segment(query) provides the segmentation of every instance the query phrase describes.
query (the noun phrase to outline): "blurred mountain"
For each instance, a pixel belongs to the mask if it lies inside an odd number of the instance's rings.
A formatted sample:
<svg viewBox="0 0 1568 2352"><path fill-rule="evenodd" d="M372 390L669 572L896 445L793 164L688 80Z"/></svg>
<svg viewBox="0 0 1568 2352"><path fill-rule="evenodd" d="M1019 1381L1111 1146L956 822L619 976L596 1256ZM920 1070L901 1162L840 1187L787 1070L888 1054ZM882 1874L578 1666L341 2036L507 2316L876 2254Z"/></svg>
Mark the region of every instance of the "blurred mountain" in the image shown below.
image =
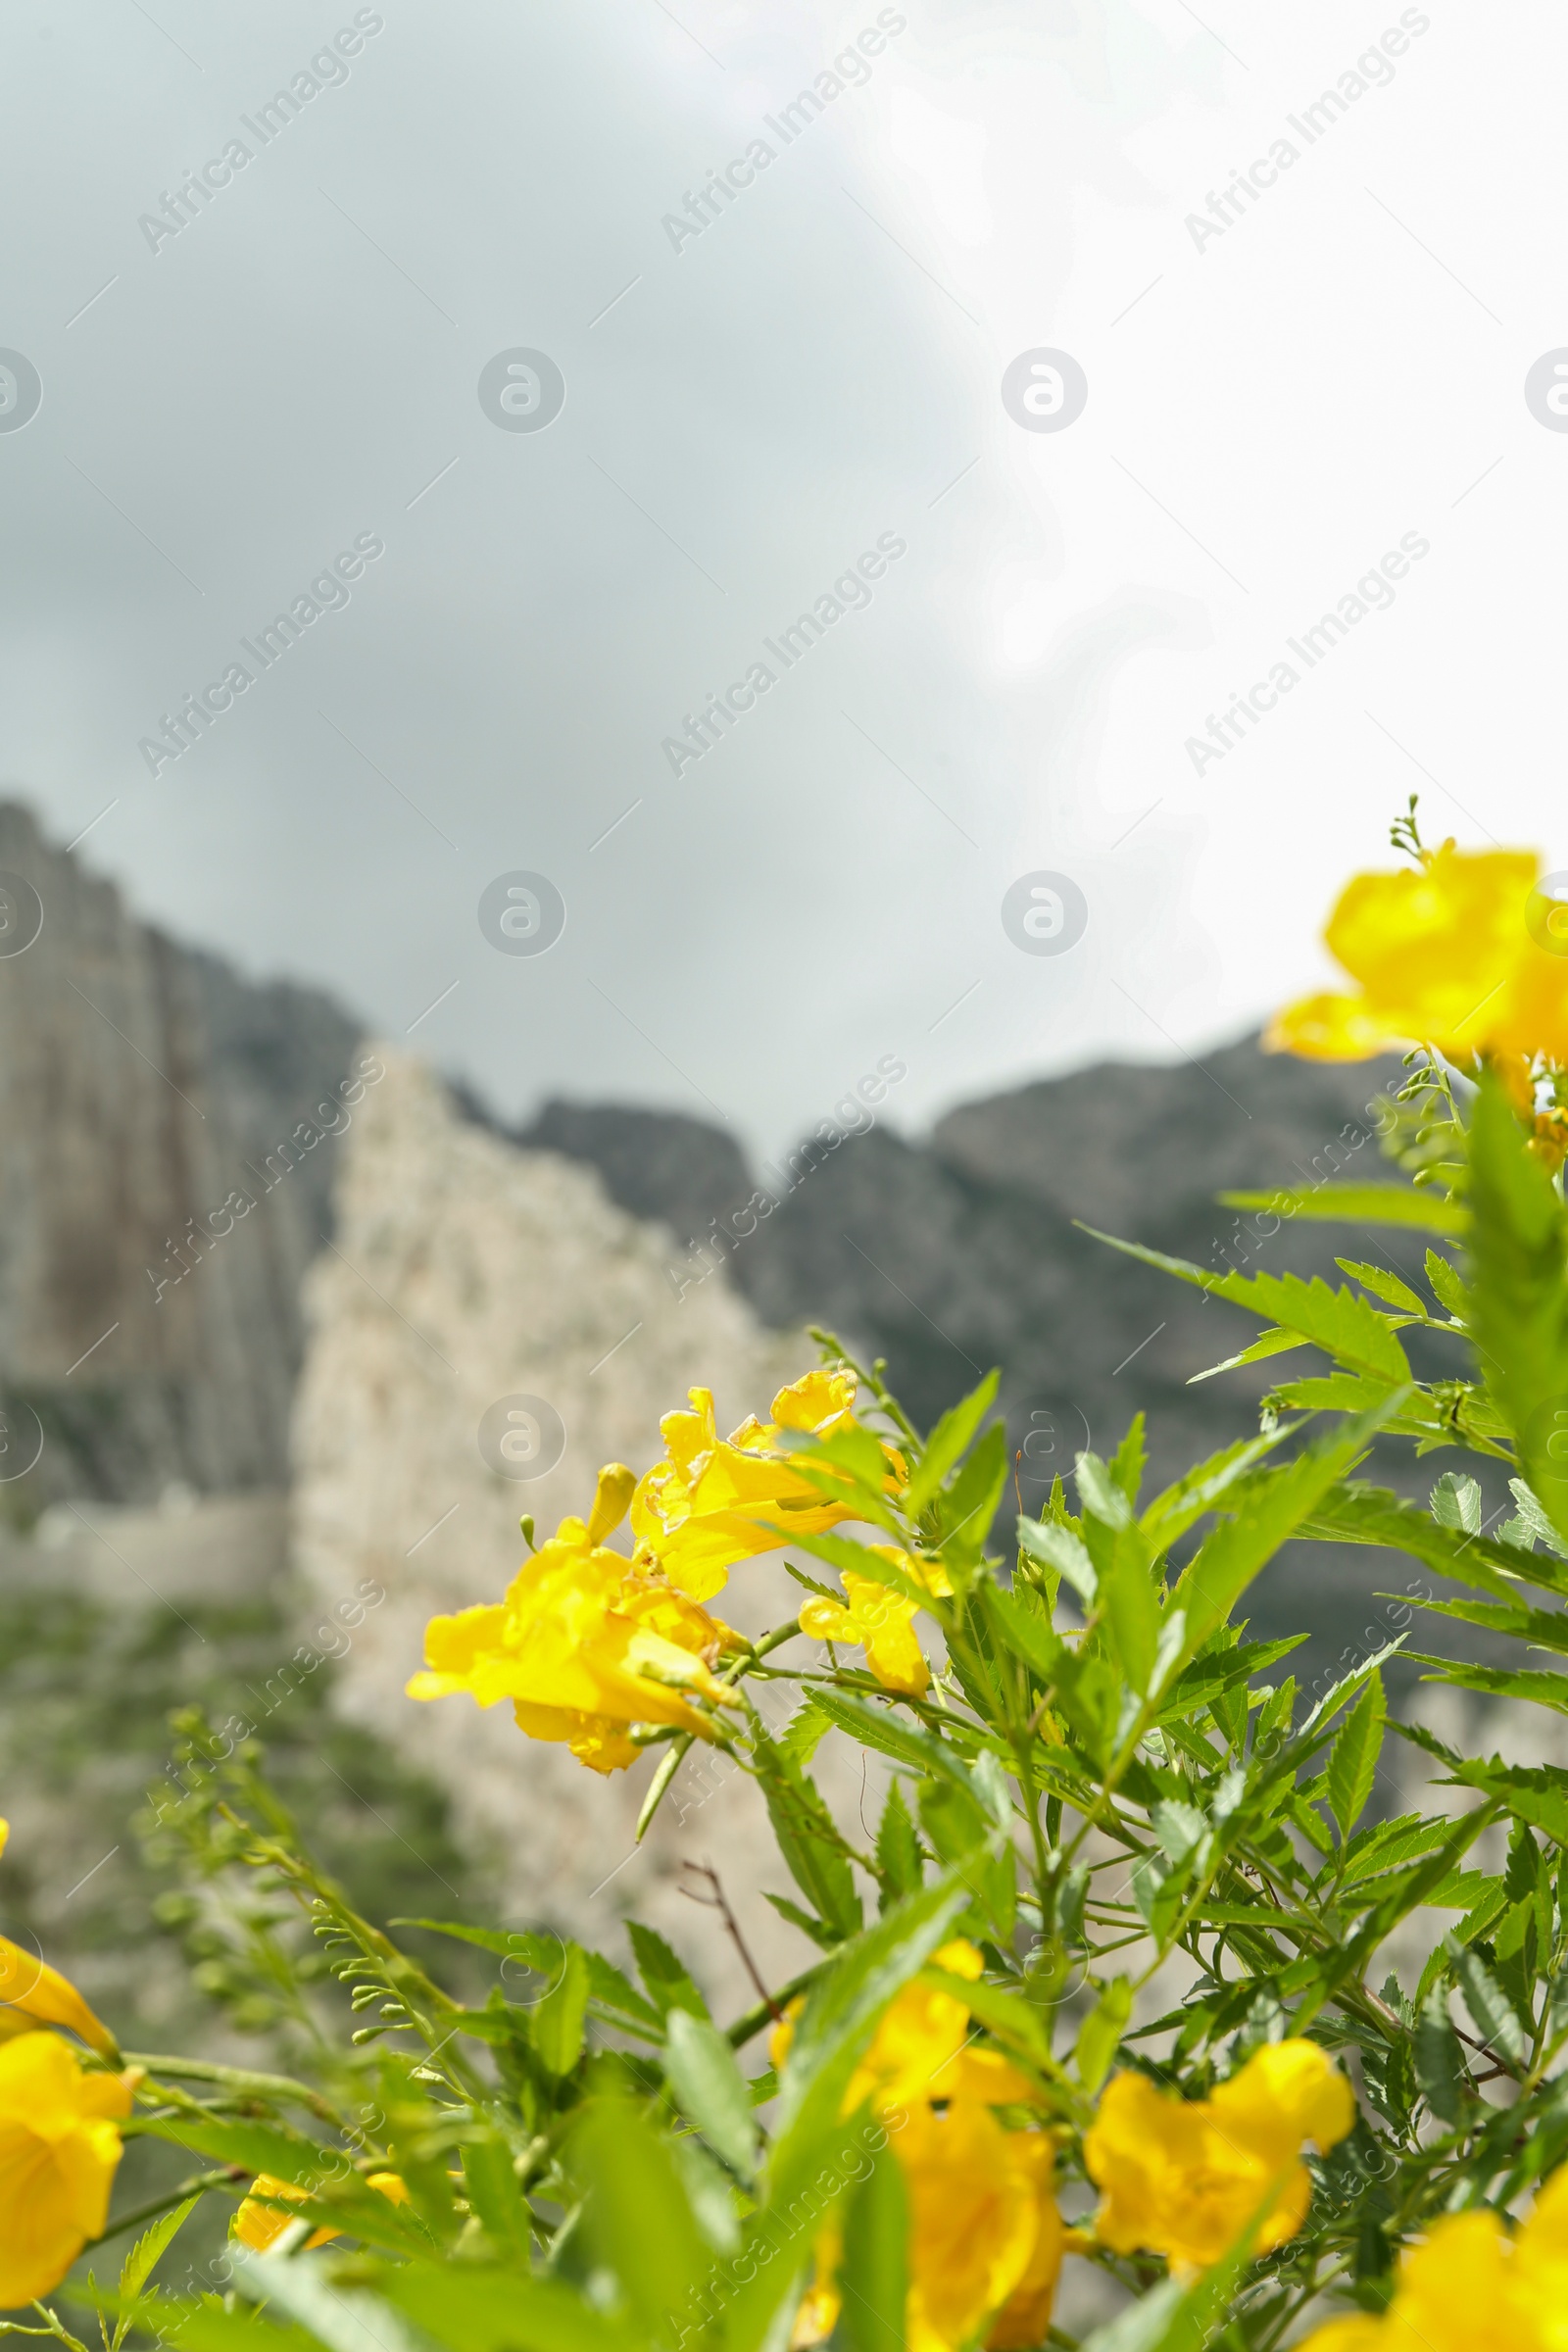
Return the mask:
<svg viewBox="0 0 1568 2352"><path fill-rule="evenodd" d="M128 912L118 890L42 837L25 807L0 802L0 1515L26 1521L48 1500L75 1494L147 1501L172 1481L215 1493L286 1484L288 1414L301 1356L300 1281L329 1225L332 1135L350 1115L341 1096L360 1026L321 994L283 983L252 984L216 957L179 946Z"/></svg>
<svg viewBox="0 0 1568 2352"><path fill-rule="evenodd" d="M590 1161L618 1204L670 1229L670 1287L727 1279L772 1326L826 1323L862 1350L888 1357L893 1383L919 1421L929 1422L994 1364L1004 1368L1003 1400L1024 1455L1020 1476L1038 1487L1086 1446L1109 1450L1136 1409L1151 1411L1153 1468L1165 1473L1252 1425L1251 1405L1268 1373L1245 1371L1191 1390L1190 1378L1244 1347L1256 1326L1240 1312L1094 1239L1088 1226L1215 1270L1293 1272L1338 1280L1335 1253L1372 1255L1418 1273L1419 1251L1387 1231L1312 1224L1220 1208L1219 1191L1299 1189L1346 1177L1373 1183L1393 1176L1377 1151L1378 1098L1398 1064L1316 1065L1265 1054L1252 1039L1171 1066L1104 1064L957 1108L923 1145L878 1128L803 1148L762 1195L728 1138L693 1119L553 1102L517 1141Z"/></svg>

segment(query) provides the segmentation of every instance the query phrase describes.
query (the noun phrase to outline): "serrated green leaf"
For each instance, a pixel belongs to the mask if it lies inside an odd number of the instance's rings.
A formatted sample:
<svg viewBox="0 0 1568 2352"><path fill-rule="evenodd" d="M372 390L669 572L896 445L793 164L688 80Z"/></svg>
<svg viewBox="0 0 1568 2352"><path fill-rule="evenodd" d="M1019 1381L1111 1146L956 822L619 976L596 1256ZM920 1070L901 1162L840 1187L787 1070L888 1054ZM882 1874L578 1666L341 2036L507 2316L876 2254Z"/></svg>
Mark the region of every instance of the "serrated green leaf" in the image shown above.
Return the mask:
<svg viewBox="0 0 1568 2352"><path fill-rule="evenodd" d="M1490 1969L1477 1951L1450 1935L1445 1944L1450 1966L1479 2031L1488 2043L1511 2066L1522 2066L1529 2048L1525 2032L1518 2017Z"/></svg>
<svg viewBox="0 0 1568 2352"><path fill-rule="evenodd" d="M1053 1570L1066 1581L1088 1611L1094 1608L1098 1595L1098 1579L1091 1557L1080 1537L1068 1528L1020 1516L1016 1529L1019 1547L1029 1559Z"/></svg>
<svg viewBox="0 0 1568 2352"><path fill-rule="evenodd" d="M1429 1504L1433 1517L1441 1526L1471 1536L1481 1534L1483 1521L1483 1500L1481 1487L1473 1477L1449 1470L1440 1478L1431 1492Z"/></svg>
<svg viewBox="0 0 1568 2352"><path fill-rule="evenodd" d="M885 1912L892 1903L919 1888L923 1882L921 1853L918 1838L906 1808L900 1780L896 1778L891 1783L878 1829L875 1852L884 1883L881 1908Z"/></svg>
<svg viewBox="0 0 1568 2352"><path fill-rule="evenodd" d="M712 2024L679 2008L670 2012L665 2052L665 2073L683 2114L703 2134L709 2144L742 2180L750 2181L757 2164L758 2140L749 2087L727 2039Z"/></svg>
<svg viewBox="0 0 1568 2352"><path fill-rule="evenodd" d="M623 2313L613 2318L592 2307L564 2283L549 2278L528 2278L512 2269L492 2271L470 2262L442 2264L417 2259L378 2278L376 2292L451 2352L635 2352L649 2340ZM190 2339L182 2334L173 2338L182 2348ZM258 2344L255 2352L271 2352L270 2345Z"/></svg>
<svg viewBox="0 0 1568 2352"><path fill-rule="evenodd" d="M1343 1257L1337 1257L1335 1263L1345 1272L1386 1302L1425 1320L1427 1311L1423 1301L1412 1289L1389 1269Z"/></svg>
<svg viewBox="0 0 1568 2352"><path fill-rule="evenodd" d="M139 2297L157 2264L172 2239L201 2200L204 2192L198 2190L169 2213L159 2218L134 2243L124 2259L120 2276L119 2290L122 2297L131 2301Z"/></svg>
<svg viewBox="0 0 1568 2352"><path fill-rule="evenodd" d="M1427 1278L1437 1299L1455 1320L1468 1325L1472 1304L1472 1296L1449 1261L1429 1248L1424 1261Z"/></svg>
<svg viewBox="0 0 1568 2352"><path fill-rule="evenodd" d="M691 1976L664 1938L656 1931L634 1920L627 1920L627 1931L641 1976L662 2018L666 2018L672 2008L679 2007L702 2019L709 2016L708 2006Z"/></svg>
<svg viewBox="0 0 1568 2352"><path fill-rule="evenodd" d="M1250 1583L1280 1548L1324 1504L1397 1400L1396 1395L1327 1441L1307 1449L1283 1468L1256 1471L1223 1499L1228 1513L1204 1540L1175 1586L1171 1603L1187 1611L1189 1648L1195 1651L1229 1615Z"/></svg>
<svg viewBox="0 0 1568 2352"><path fill-rule="evenodd" d="M530 2012L530 2034L534 2052L549 2073L561 2079L572 2072L582 2054L589 1984L587 1958L582 1946L568 1943L558 1982Z"/></svg>
<svg viewBox="0 0 1568 2352"><path fill-rule="evenodd" d="M1141 1410L1134 1415L1125 1436L1108 1465L1109 1476L1126 1497L1131 1507L1137 1509L1147 1455L1145 1433L1145 1416Z"/></svg>
<svg viewBox="0 0 1568 2352"><path fill-rule="evenodd" d="M919 1462L911 1474L903 1504L910 1520L917 1520L968 1446L996 1396L1000 1374L993 1369L970 1395L943 1415L929 1437Z"/></svg>
<svg viewBox="0 0 1568 2352"><path fill-rule="evenodd" d="M629 2099L603 2096L583 2106L565 2148L569 2171L584 2193L582 2228L596 2262L617 2280L623 2299L641 2332L662 2334L670 2314L679 2311L712 2258L693 2214L670 2146Z"/></svg>
<svg viewBox="0 0 1568 2352"><path fill-rule="evenodd" d="M1271 1211L1283 1217L1396 1226L1428 1230L1455 1238L1465 1232L1468 1219L1462 1207L1427 1191L1396 1184L1363 1186L1335 1186L1269 1193L1229 1191L1216 1196L1222 1204L1245 1209Z"/></svg>
<svg viewBox="0 0 1568 2352"><path fill-rule="evenodd" d="M1317 1276L1306 1282L1292 1274L1218 1275L1142 1245L1125 1242L1085 1227L1095 1238L1214 1295L1262 1314L1270 1325L1300 1334L1349 1370L1383 1380L1391 1387L1405 1387L1410 1381L1409 1363L1388 1321L1366 1299L1344 1288L1332 1289Z"/></svg>
<svg viewBox="0 0 1568 2352"><path fill-rule="evenodd" d="M862 1924L861 1906L844 1840L822 1796L809 1777L774 1742L760 1736L754 1741L753 1766L761 1788L778 1846L787 1868L836 1942L858 1934Z"/></svg>
<svg viewBox="0 0 1568 2352"><path fill-rule="evenodd" d="M1266 1330L1245 1348L1188 1378L1187 1386L1200 1385L1230 1370L1243 1367L1298 1349L1311 1344L1298 1333L1276 1328Z"/></svg>
<svg viewBox="0 0 1568 2352"><path fill-rule="evenodd" d="M1362 1695L1338 1734L1331 1750L1327 1768L1327 1793L1343 1838L1348 1838L1371 1794L1383 1742L1387 1709L1381 1675L1374 1673L1369 1679Z"/></svg>

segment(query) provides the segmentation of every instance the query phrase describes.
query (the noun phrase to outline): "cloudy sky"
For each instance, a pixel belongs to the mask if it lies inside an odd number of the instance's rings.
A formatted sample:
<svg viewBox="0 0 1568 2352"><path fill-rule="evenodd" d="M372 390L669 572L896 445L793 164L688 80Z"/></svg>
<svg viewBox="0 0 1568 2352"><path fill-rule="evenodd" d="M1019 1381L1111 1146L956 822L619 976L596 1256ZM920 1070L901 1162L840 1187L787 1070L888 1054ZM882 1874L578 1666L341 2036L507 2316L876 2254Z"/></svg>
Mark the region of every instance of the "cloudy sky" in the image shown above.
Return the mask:
<svg viewBox="0 0 1568 2352"><path fill-rule="evenodd" d="M317 980L518 1113L550 1092L677 1104L775 1148L889 1054L908 1063L898 1113L915 1127L955 1101L1106 1054L1157 1059L1236 1033L1322 971L1316 929L1344 872L1384 858L1387 823L1417 788L1433 833L1535 843L1568 866L1559 720L1568 437L1526 376L1568 339L1562 11L1343 0L1286 13L1234 0L504 0L221 9L214 0L18 0L0 106L9 259L0 344L1 776L153 917L260 973ZM486 889L542 874L566 917L546 954L502 953L479 921ZM1068 878L1038 924L1087 922L1063 954L1022 953L1003 918L1039 872ZM701 756L685 721L761 663L773 679ZM251 678L185 750L164 721L238 662ZM266 669L242 643L293 609L299 633ZM1239 740L1217 755L1207 723L1261 684ZM822 632L787 664L765 642L813 611Z"/></svg>

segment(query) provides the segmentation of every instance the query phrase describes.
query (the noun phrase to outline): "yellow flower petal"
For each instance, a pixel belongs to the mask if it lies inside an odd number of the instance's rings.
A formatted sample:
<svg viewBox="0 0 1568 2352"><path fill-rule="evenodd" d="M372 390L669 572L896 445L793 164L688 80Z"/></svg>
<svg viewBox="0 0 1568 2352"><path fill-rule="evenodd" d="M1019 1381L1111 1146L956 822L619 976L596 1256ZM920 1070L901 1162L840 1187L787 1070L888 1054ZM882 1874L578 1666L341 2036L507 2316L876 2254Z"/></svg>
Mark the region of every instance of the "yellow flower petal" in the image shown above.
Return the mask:
<svg viewBox="0 0 1568 2352"><path fill-rule="evenodd" d="M130 2085L120 2076L84 2075L74 2049L53 2033L34 2031L0 2046L0 2309L30 2303L57 2286L87 2240L102 2233L122 2143L114 2119L129 2113Z"/></svg>
<svg viewBox="0 0 1568 2352"><path fill-rule="evenodd" d="M568 1742L581 1761L602 1772L630 1765L641 1752L625 1734L632 1723L667 1724L710 1740L717 1735L709 1709L736 1704L734 1694L711 1671L718 1654L739 1645L740 1638L673 1588L592 1540L591 1526L569 1517L514 1577L504 1601L435 1618L426 1629L426 1669L408 1684L409 1695L429 1700L466 1691L481 1706L512 1699L519 1727L534 1738ZM623 1498L629 1474L613 1466L602 1476L596 1518Z"/></svg>
<svg viewBox="0 0 1568 2352"><path fill-rule="evenodd" d="M0 1936L0 2004L5 2004L20 2025L11 2024L11 2031L27 2032L34 2025L67 2027L106 2058L118 2058L116 2040L74 1987L63 1977L32 1954ZM0 2034L7 2031L6 2009L0 2009Z"/></svg>

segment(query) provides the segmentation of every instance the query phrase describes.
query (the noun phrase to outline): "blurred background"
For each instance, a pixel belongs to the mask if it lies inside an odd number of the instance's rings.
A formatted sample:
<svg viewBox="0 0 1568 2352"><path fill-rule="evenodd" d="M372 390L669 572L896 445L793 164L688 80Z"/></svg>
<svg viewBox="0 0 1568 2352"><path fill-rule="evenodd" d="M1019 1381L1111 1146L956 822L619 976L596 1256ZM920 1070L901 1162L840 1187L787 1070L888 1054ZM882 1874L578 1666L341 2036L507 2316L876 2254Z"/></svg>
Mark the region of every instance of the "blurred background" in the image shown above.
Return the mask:
<svg viewBox="0 0 1568 2352"><path fill-rule="evenodd" d="M812 1322L876 1354L922 1421L998 1364L1025 1508L1147 1409L1156 1477L1254 1427L1260 1372L1188 1383L1246 1343L1248 1320L1090 1239L1086 1223L1210 1266L1332 1272L1335 1250L1415 1270L1371 1236L1239 1217L1217 1191L1376 1177L1384 1065L1309 1068L1257 1051L1268 1009L1329 976L1317 932L1337 889L1417 790L1428 836L1562 850L1556 716L1568 342L1560 260L1562 15L1529 0L1501 19L1341 0L1308 14L1172 0L805 0L219 11L203 0L12 10L0 161L13 229L0 332L0 1808L13 1819L0 1909L142 2040L189 1997L145 1839L171 1802L169 1710L194 1700L261 1737L328 1857L369 1906L595 1931L636 1908L716 1981L729 1962L677 1889L683 1858L722 1856L760 1951L794 1956L746 1857L747 1790L691 1765L648 1848L631 1850L643 1774L609 1785L467 1706L404 1700L430 1610L499 1596L517 1555L516 1517L581 1508L602 1459L652 1460L659 1417L704 1381L729 1426L812 1361ZM1311 1629L1306 1676L1407 1626L1365 1558L1290 1554L1256 1599L1264 1631ZM768 1565L724 1597L738 1622L773 1622L795 1590ZM266 2000L228 1999L214 2034L266 2034Z"/></svg>

